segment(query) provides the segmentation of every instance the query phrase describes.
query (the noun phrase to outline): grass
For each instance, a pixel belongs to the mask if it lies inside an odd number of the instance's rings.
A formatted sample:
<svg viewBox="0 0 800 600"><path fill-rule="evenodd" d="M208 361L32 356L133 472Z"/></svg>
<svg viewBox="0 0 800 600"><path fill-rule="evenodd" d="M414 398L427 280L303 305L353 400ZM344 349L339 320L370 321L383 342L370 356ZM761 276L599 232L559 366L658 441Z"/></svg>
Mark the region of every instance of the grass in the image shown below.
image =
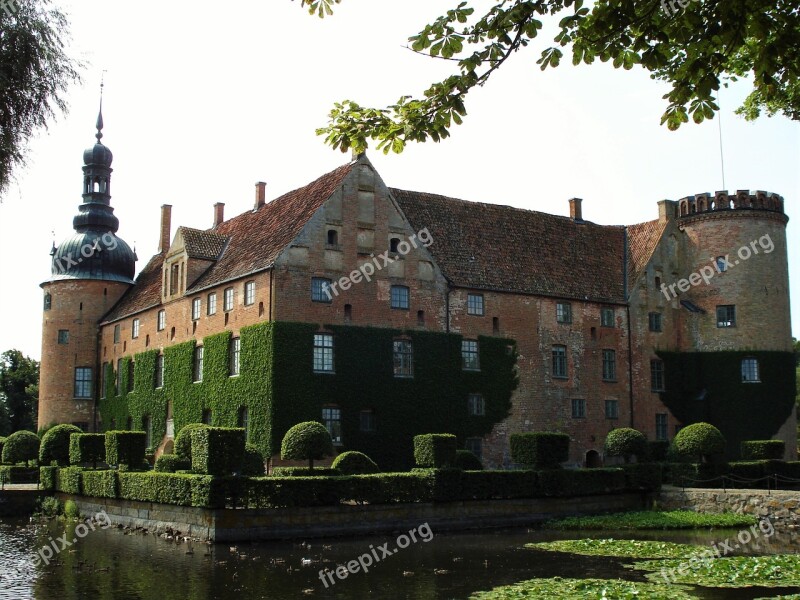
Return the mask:
<svg viewBox="0 0 800 600"><path fill-rule="evenodd" d="M471 600L514 600L528 598L551 600L583 600L587 598L614 600L684 600L694 597L687 594L681 586L669 586L620 580L588 579L565 579L564 578L535 579L496 588L490 591L476 593L471 596Z"/></svg>
<svg viewBox="0 0 800 600"><path fill-rule="evenodd" d="M715 514L676 510L674 511L643 511L581 517L572 517L546 522L543 526L548 529L569 530L656 530L679 529L728 528L743 528L759 522L755 516L729 513L719 513Z"/></svg>
<svg viewBox="0 0 800 600"><path fill-rule="evenodd" d="M526 544L527 548L545 551L561 552L582 555L646 559L685 559L699 553L704 547L693 545L654 541L606 539L582 539L580 540L563 540L548 542Z"/></svg>

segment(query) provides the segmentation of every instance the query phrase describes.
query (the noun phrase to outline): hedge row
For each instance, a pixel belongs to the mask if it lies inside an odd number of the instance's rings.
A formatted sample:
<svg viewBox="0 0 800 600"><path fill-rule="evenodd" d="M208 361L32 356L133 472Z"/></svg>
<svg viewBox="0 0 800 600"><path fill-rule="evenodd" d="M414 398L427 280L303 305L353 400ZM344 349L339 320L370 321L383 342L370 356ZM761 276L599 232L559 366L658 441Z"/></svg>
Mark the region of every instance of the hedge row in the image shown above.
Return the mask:
<svg viewBox="0 0 800 600"><path fill-rule="evenodd" d="M756 489L774 487L774 480L768 483L765 477L779 476L778 486L783 488L797 487L800 480L800 461L764 460L756 461L740 461L714 464L704 463L664 463L665 480L675 485L691 487L706 487L715 488L723 486L723 476L725 486L746 489ZM794 482L784 481L786 479L797 480Z"/></svg>
<svg viewBox="0 0 800 600"><path fill-rule="evenodd" d="M659 472L641 463L624 468L534 471L463 471L456 469L418 469L412 472L328 477L215 477L199 475L152 472L89 471L76 467L59 469L55 487L59 491L73 494L211 508L246 506L253 508L268 508L337 505L341 503L376 504L573 496L611 493L629 490L656 490L660 482L647 473Z"/></svg>
<svg viewBox="0 0 800 600"><path fill-rule="evenodd" d="M4 484L35 484L39 482L39 473L36 467L31 468L23 466L14 466L6 465L0 467L0 482Z"/></svg>
<svg viewBox="0 0 800 600"><path fill-rule="evenodd" d="M741 442L740 449L741 458L745 461L752 460L761 460L774 459L779 460L783 458L785 451L785 442L782 440L754 440L750 441L745 441Z"/></svg>

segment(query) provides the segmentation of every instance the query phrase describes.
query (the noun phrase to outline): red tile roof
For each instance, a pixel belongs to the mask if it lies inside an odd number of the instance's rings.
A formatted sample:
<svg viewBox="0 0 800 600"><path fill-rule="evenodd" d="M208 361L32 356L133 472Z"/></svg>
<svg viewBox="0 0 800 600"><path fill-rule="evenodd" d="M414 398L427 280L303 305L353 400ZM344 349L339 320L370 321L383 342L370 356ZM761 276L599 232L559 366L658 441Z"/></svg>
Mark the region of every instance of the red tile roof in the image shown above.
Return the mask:
<svg viewBox="0 0 800 600"><path fill-rule="evenodd" d="M392 194L416 231L427 227L433 239L429 250L445 275L456 285L463 287L609 302L625 302L624 277L624 228L619 226L602 226L587 222L575 222L570 218L504 206L465 201L433 194L391 189Z"/></svg>
<svg viewBox="0 0 800 600"><path fill-rule="evenodd" d="M184 236L189 231L189 239L185 237L188 251L191 242L193 252L213 252L215 246L228 239L227 245L218 260L187 290L188 294L270 268L281 251L290 244L310 218L339 187L350 172L354 163L350 162L303 187L287 193L254 211L248 211L222 223L211 230L203 231L184 228ZM161 272L164 256L160 254L153 257L137 278L136 283L104 318L104 322L116 320L158 305L161 300Z"/></svg>
<svg viewBox="0 0 800 600"><path fill-rule="evenodd" d="M191 258L197 258L209 260L216 260L222 252L228 240L226 236L217 234L210 231L206 231L185 227L178 227L182 234L187 255Z"/></svg>
<svg viewBox="0 0 800 600"><path fill-rule="evenodd" d="M666 227L666 221L653 220L628 227L628 253L629 257L628 268L628 289L631 290L645 269Z"/></svg>

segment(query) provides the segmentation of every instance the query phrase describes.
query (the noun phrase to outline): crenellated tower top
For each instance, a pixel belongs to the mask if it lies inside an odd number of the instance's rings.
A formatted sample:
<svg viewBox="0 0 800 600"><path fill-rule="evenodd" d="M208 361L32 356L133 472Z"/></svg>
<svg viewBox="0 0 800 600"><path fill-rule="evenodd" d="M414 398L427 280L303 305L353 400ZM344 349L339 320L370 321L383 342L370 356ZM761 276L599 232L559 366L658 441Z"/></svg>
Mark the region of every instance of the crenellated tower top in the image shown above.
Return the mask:
<svg viewBox="0 0 800 600"><path fill-rule="evenodd" d="M784 198L778 194L763 191L737 190L735 194L730 194L726 189L712 194L707 192L685 197L678 201L678 214L680 219L687 219L701 215L720 214L731 213L731 211L765 211L782 215L786 219L784 208Z"/></svg>

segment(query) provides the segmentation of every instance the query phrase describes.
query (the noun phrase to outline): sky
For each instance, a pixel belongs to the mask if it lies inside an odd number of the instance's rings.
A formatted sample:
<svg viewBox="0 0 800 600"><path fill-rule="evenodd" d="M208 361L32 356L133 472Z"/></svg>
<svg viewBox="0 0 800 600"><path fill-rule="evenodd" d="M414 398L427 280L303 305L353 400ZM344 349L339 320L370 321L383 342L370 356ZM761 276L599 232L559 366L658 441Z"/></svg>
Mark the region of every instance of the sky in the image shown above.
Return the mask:
<svg viewBox="0 0 800 600"><path fill-rule="evenodd" d="M376 0L343 0L332 18L310 17L295 0L236 0L232 2L53 0L71 20L70 53L84 61L83 82L68 89L69 111L29 143L29 160L0 206L0 351L14 347L37 359L41 355L42 282L49 278L51 244L68 236L81 199L82 151L94 143L101 77L104 73L104 143L113 151L112 204L121 223L118 235L137 248L139 270L157 250L160 205L173 204L172 226L211 227L214 202L225 202L226 218L252 208L255 181L267 181L267 200L306 184L350 159L315 135L334 103L348 98L368 106L387 106L405 94L417 94L449 73L453 64L420 56L406 49L407 38L454 4L455 0L407 0L401 3ZM748 122L733 112L750 90L746 81L721 90L721 115L712 121L671 132L659 124L668 87L639 69L617 71L607 64L573 67L568 59L558 68L541 72L535 60L551 38L546 38L510 58L487 85L469 94L466 119L444 142L409 146L401 156L368 150L368 156L388 186L566 215L569 197L583 197L583 218L602 224L632 224L657 218L657 201L717 190L758 189L782 194L790 221L788 227L793 331L796 338L800 329L800 125L779 116Z"/></svg>

